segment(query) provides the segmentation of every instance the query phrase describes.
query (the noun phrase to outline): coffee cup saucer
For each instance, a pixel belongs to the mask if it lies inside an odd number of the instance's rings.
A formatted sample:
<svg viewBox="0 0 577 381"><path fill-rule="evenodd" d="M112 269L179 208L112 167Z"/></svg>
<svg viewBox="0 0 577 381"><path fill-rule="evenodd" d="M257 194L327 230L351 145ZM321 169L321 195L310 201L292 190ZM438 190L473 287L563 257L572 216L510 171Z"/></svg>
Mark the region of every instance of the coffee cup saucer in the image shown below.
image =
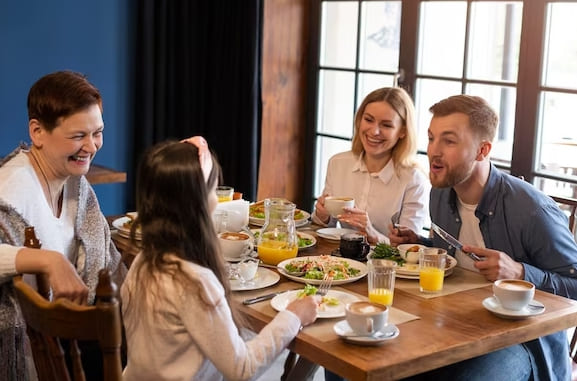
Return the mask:
<svg viewBox="0 0 577 381"><path fill-rule="evenodd" d="M375 346L380 345L389 340L396 338L400 332L396 326L392 324L388 324L375 334L370 336L362 336L356 335L349 325L346 319L338 322L333 326L333 330L339 337L348 342L360 345L371 346Z"/></svg>
<svg viewBox="0 0 577 381"><path fill-rule="evenodd" d="M494 296L492 296L483 300L482 304L484 308L488 310L497 316L506 319L523 319L541 314L545 311L545 306L540 302L534 299L530 303L530 305L525 307L522 309L517 311L504 308Z"/></svg>

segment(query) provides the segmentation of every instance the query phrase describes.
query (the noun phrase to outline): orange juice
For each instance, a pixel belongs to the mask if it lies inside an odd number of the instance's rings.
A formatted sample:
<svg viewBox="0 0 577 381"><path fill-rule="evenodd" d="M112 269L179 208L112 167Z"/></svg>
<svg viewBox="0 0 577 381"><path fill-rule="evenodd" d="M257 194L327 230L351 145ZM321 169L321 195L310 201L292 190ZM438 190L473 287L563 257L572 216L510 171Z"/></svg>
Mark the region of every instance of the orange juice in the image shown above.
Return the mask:
<svg viewBox="0 0 577 381"><path fill-rule="evenodd" d="M425 267L420 269L419 274L419 283L421 291L430 292L436 292L441 291L443 287L444 275L444 270L438 268L432 267Z"/></svg>
<svg viewBox="0 0 577 381"><path fill-rule="evenodd" d="M369 301L375 303L381 304L389 306L392 305L393 301L394 291L389 289L380 288L376 288L369 291Z"/></svg>
<svg viewBox="0 0 577 381"><path fill-rule="evenodd" d="M287 242L281 241L269 240L271 241L263 241L257 248L258 255L263 262L270 265L276 265L282 261L288 259L296 257L298 250L298 245L287 246Z"/></svg>

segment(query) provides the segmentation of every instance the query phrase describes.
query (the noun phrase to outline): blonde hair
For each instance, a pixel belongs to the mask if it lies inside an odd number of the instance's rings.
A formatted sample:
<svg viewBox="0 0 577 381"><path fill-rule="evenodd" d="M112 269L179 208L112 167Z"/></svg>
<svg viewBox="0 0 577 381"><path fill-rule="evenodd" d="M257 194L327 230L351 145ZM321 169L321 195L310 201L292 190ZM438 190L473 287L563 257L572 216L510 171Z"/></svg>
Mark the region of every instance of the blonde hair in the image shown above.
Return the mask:
<svg viewBox="0 0 577 381"><path fill-rule="evenodd" d="M415 124L415 111L413 102L410 96L404 89L395 87L394 88L384 87L373 91L364 98L355 115L354 124L354 134L352 142L352 150L354 154L359 155L364 152L364 149L358 133L364 112L368 104L376 102L385 102L389 104L401 118L402 122L402 127L405 134L404 138L398 140L392 151L392 157L397 169L404 167L416 167L417 136Z"/></svg>

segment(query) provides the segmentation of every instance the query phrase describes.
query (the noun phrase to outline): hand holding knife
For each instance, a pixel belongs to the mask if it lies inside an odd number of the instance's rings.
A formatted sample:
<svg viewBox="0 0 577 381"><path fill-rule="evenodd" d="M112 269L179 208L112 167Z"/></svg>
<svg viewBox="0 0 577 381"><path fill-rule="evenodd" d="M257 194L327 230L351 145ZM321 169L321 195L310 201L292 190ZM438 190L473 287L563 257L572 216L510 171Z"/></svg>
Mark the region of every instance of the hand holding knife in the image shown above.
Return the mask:
<svg viewBox="0 0 577 381"><path fill-rule="evenodd" d="M463 244L451 235L434 223L431 223L432 230L451 246L456 248L460 250L471 258L475 261L481 261L482 259L474 253L466 252L462 250Z"/></svg>

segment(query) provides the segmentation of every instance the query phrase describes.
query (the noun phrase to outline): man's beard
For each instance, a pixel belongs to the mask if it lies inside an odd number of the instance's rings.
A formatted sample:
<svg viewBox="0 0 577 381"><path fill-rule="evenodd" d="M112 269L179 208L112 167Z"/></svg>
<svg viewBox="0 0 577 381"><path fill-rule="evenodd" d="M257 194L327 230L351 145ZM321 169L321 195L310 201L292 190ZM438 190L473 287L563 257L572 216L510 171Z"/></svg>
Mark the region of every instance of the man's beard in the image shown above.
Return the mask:
<svg viewBox="0 0 577 381"><path fill-rule="evenodd" d="M433 188L446 188L453 187L461 183L466 180L470 177L473 170L473 165L467 162L462 162L459 166L451 168L444 165L444 176L435 175L433 172L430 172L430 181Z"/></svg>

